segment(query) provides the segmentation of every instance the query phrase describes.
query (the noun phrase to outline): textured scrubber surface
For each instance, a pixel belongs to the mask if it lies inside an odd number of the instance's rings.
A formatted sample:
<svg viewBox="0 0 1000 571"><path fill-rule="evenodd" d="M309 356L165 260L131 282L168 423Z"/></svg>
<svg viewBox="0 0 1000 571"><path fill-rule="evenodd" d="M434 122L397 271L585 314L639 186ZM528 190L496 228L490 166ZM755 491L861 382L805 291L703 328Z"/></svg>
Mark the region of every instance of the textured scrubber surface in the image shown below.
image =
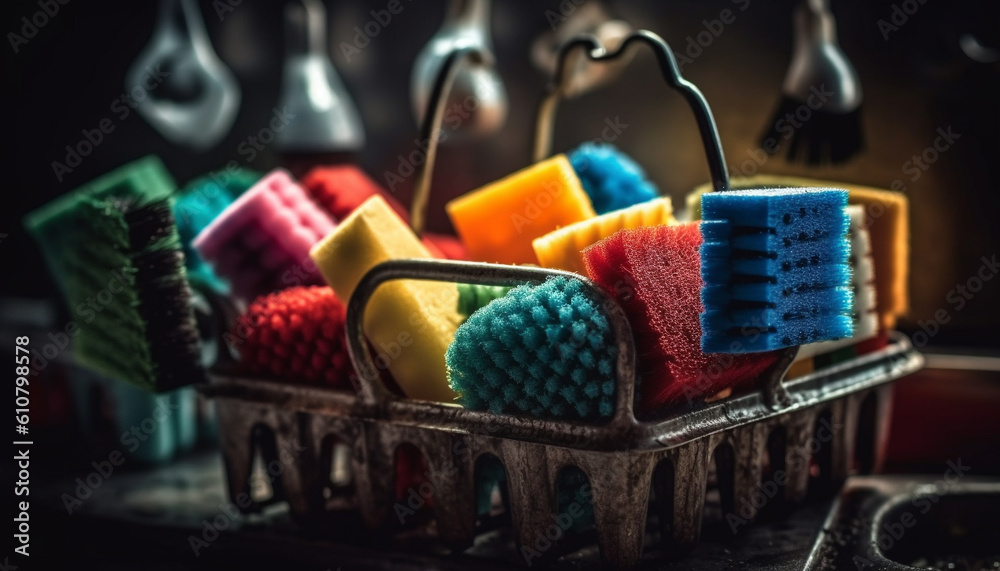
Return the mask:
<svg viewBox="0 0 1000 571"><path fill-rule="evenodd" d="M271 172L227 208L197 235L193 243L194 249L211 264L215 271L230 282L233 293L248 300L275 289L296 285L310 285L322 283L318 273L309 260L309 249L334 229L334 222L305 193L291 178L287 172L279 169Z"/></svg>
<svg viewBox="0 0 1000 571"><path fill-rule="evenodd" d="M558 155L453 200L445 206L459 236L467 248L471 259L489 262L512 264L537 263L531 241L558 228L596 216L593 208L567 158L563 155Z"/></svg>
<svg viewBox="0 0 1000 571"><path fill-rule="evenodd" d="M639 370L641 374L639 411L649 412L663 405L711 396L726 388L752 382L777 359L775 353L732 355L708 355L701 348L702 330L699 317L703 310L700 295L702 285L699 250L702 241L698 223L686 223L669 226L647 227L621 231L584 251L589 275L616 299L628 316L634 332Z"/></svg>
<svg viewBox="0 0 1000 571"><path fill-rule="evenodd" d="M187 184L178 194L174 207L174 216L184 253L189 279L200 282L220 291L224 291L229 288L222 279L214 273L210 266L204 262L191 245L194 238L228 207L236 198L256 183L260 178L259 174L251 171L238 170L215 176L203 176Z"/></svg>
<svg viewBox="0 0 1000 571"><path fill-rule="evenodd" d="M479 309L485 306L494 300L502 297L510 291L511 287L472 284L457 284L458 294L458 312L463 318L467 318Z"/></svg>
<svg viewBox="0 0 1000 571"><path fill-rule="evenodd" d="M522 414L542 418L589 420L610 417L614 410L616 346L613 342L609 324L595 302L586 295L581 282L567 278L553 278L538 286L520 286L476 312L459 328L446 356L450 381L461 405L474 410L485 410L498 414Z"/></svg>
<svg viewBox="0 0 1000 571"><path fill-rule="evenodd" d="M454 284L413 280L395 280L381 285L373 294L365 311L363 328L375 350L376 364L390 371L395 381L407 397L451 403L455 395L448 385L445 367L444 354L462 320L457 311L458 292ZM429 252L382 198L376 196L369 199L338 225L334 231L312 249L310 255L324 277L341 300L349 300L361 278L374 266L387 260L407 258L430 258Z"/></svg>
<svg viewBox="0 0 1000 571"><path fill-rule="evenodd" d="M850 218L850 236L851 250L850 254L851 280L854 302L852 312L854 333L851 337L835 341L828 341L806 344L801 347L797 356L798 360L834 351L846 346L859 343L875 336L879 327L876 300L875 280L869 235L866 226L864 208L856 205L846 208Z"/></svg>
<svg viewBox="0 0 1000 571"><path fill-rule="evenodd" d="M880 325L884 329L891 329L895 326L896 318L908 310L909 300L907 283L909 274L909 206L907 196L901 192L879 189L848 183L837 183L803 178L765 175L732 180L732 188L769 187L830 187L847 188L849 204L863 206L865 213L865 226L869 230L876 277L876 288ZM688 209L694 219L700 219L700 196L711 191L711 184L699 186L687 198Z"/></svg>
<svg viewBox="0 0 1000 571"><path fill-rule="evenodd" d="M665 197L655 199L620 210L614 211L561 228L534 240L533 247L540 264L545 267L567 270L583 274L587 273L582 253L583 249L623 229L674 223L670 198Z"/></svg>
<svg viewBox="0 0 1000 571"><path fill-rule="evenodd" d="M646 179L645 172L635 161L612 145L608 144L586 143L569 153L569 159L598 215L624 208L654 199L659 195L657 187Z"/></svg>
<svg viewBox="0 0 1000 571"><path fill-rule="evenodd" d="M356 208L373 196L381 196L405 222L408 218L408 213L400 203L356 166L352 165L316 166L302 178L302 184L313 199L337 220L342 220L352 213Z"/></svg>
<svg viewBox="0 0 1000 571"><path fill-rule="evenodd" d="M124 217L129 229L133 265L136 269L135 282L156 384L160 388L175 387L203 380L203 372L200 362L201 350L196 321L192 308L192 295L187 280L179 238L173 216L171 200L161 199L136 208L126 209Z"/></svg>
<svg viewBox="0 0 1000 571"><path fill-rule="evenodd" d="M847 194L843 189L756 189L703 194L702 201L704 243L701 248L701 272L705 287L702 298L706 311L701 318L703 331L702 348L715 353L762 351L831 339L847 338L853 334L853 291L850 281L848 226L849 219L845 211Z"/></svg>
<svg viewBox="0 0 1000 571"><path fill-rule="evenodd" d="M322 384L345 387L352 369L347 351L344 327L345 321L345 307L330 287L322 286L304 286L291 288L257 298L239 319L231 334L237 339L236 346L241 356L241 365L250 373L298 383Z"/></svg>

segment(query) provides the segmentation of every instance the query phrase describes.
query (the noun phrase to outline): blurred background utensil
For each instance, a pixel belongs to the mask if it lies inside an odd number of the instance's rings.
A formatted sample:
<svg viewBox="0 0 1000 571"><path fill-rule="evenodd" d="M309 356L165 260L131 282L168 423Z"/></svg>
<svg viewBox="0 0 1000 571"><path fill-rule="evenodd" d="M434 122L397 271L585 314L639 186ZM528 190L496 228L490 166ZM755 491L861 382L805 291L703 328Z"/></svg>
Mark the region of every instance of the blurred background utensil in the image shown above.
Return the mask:
<svg viewBox="0 0 1000 571"><path fill-rule="evenodd" d="M461 48L474 48L488 55L484 61L492 61L493 50L490 29L490 0L453 0L449 3L444 23L416 58L411 78L411 97L417 122L422 125L428 99L442 63L453 52ZM462 118L468 115L458 128L458 132L485 136L501 128L506 118L508 103L506 91L501 79L494 66L466 60L458 71L446 108L451 109L456 105L463 108Z"/></svg>
<svg viewBox="0 0 1000 571"><path fill-rule="evenodd" d="M794 17L794 40L793 57L782 88L783 98L771 120L761 141L761 146L770 153L780 151L787 143L787 159L813 165L845 162L865 147L861 121L862 91L857 72L840 47L837 38L835 21L827 0L803 0L796 9Z"/></svg>
<svg viewBox="0 0 1000 571"><path fill-rule="evenodd" d="M610 51L616 50L627 35L633 31L633 27L626 21L612 18L611 14L602 1L595 0L584 4L559 20L550 20L554 29L537 37L531 46L531 60L535 67L549 76L555 73L561 46L570 39L581 34L592 34ZM574 52L565 63L570 77L564 88L564 97L573 97L598 87L611 81L619 75L632 59L632 53L625 54L620 60L599 65L592 64L581 52Z"/></svg>
<svg viewBox="0 0 1000 571"><path fill-rule="evenodd" d="M212 47L197 5L193 0L161 0L158 20L150 41L129 69L125 79L126 92L133 95L138 113L165 138L174 144L198 150L206 150L216 145L231 129L240 104L241 94L239 85L231 72L218 57ZM144 95L135 95L137 90L144 90Z"/></svg>
<svg viewBox="0 0 1000 571"><path fill-rule="evenodd" d="M326 154L353 153L364 147L366 138L362 119L350 95L335 69L327 51L325 5L319 0L295 0L285 6L286 40L286 53L284 62L281 94L277 108L287 117L287 124L277 131L275 139L278 150L284 154Z"/></svg>

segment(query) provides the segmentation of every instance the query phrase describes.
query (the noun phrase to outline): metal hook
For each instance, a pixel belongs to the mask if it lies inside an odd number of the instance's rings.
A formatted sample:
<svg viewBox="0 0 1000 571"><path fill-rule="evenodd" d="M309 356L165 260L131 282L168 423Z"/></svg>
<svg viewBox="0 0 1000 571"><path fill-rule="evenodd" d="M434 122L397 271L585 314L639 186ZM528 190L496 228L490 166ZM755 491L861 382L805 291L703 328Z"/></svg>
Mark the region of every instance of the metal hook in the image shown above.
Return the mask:
<svg viewBox="0 0 1000 571"><path fill-rule="evenodd" d="M643 43L649 45L656 56L660 68L666 83L682 94L694 113L707 157L714 190L719 191L728 190L730 186L729 177L716 124L709 105L701 91L693 84L683 78L670 46L658 35L647 30L639 30L626 37L617 50L609 52L594 35L581 35L567 42L561 49L554 79L540 105L537 119L533 158L535 162L542 160L551 152L553 130L556 110L559 102L564 96L572 76L567 71L566 62L570 53L576 48L584 48L587 58L596 62L607 62L621 58L633 43Z"/></svg>
<svg viewBox="0 0 1000 571"><path fill-rule="evenodd" d="M441 133L441 126L448 97L461 63L468 58L472 64L483 65L492 65L492 55L478 48L469 46L458 49L449 54L443 63L434 83L428 102L428 108L424 114L424 118L420 131L420 140L426 143L426 158L418 168L413 194L410 215L410 227L419 238L423 230L434 164Z"/></svg>

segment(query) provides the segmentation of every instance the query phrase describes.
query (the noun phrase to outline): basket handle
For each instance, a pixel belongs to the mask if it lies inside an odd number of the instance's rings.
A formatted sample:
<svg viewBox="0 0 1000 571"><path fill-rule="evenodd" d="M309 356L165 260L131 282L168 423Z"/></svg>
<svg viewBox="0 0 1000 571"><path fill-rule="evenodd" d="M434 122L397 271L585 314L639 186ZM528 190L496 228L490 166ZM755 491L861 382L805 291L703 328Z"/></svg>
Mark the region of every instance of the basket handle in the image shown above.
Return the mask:
<svg viewBox="0 0 1000 571"><path fill-rule="evenodd" d="M682 94L694 113L707 157L714 190L719 191L729 190L730 185L729 176L716 124L708 102L696 86L683 78L670 46L659 35L647 30L638 30L626 37L616 51L609 52L594 35L579 35L566 42L561 49L554 77L539 107L537 119L533 158L536 163L550 155L556 110L571 80L566 64L569 55L574 49L583 48L588 59L595 62L608 62L621 58L633 43L648 44L656 56L660 69L667 84Z"/></svg>
<svg viewBox="0 0 1000 571"><path fill-rule="evenodd" d="M423 231L432 178L441 131L441 127L449 94L461 64L467 60L475 65L493 65L493 55L476 47L466 46L453 50L444 61L433 85L420 129L420 141L427 141L425 159L418 167L410 210L410 227L419 238Z"/></svg>
<svg viewBox="0 0 1000 571"><path fill-rule="evenodd" d="M381 381L378 370L369 350L362 327L364 311L372 295L379 285L392 280L406 279L487 285L515 286L527 283L541 283L552 277L565 277L580 281L599 304L609 322L618 353L616 365L616 408L611 424L635 424L634 403L636 373L634 340L628 321L621 307L592 281L578 274L560 270L486 263L428 259L402 259L387 261L374 266L360 281L351 296L346 309L346 329L349 354L359 379L357 388L362 401L369 405L376 406L393 397Z"/></svg>

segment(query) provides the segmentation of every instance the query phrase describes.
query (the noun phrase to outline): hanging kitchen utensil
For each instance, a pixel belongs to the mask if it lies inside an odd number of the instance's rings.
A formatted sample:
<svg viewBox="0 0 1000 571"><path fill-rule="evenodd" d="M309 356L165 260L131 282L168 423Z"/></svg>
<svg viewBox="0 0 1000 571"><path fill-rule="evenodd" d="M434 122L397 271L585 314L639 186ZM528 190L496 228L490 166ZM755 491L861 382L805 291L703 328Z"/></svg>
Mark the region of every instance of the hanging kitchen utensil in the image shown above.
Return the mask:
<svg viewBox="0 0 1000 571"><path fill-rule="evenodd" d="M126 74L125 85L127 92L133 96L138 113L165 138L175 144L203 151L214 146L228 133L234 122L241 98L241 91L232 73L217 56L212 47L197 5L193 0L161 0L158 21L150 42L139 55ZM150 79L157 73L164 75L161 81L150 86Z"/></svg>
<svg viewBox="0 0 1000 571"><path fill-rule="evenodd" d="M451 0L443 25L417 57L411 80L411 94L417 123L424 124L424 116L433 87L444 62L448 55L462 48L473 48L488 55L492 62L492 46L489 22L490 0ZM506 117L508 105L506 91L494 65L465 61L459 69L446 104L448 108L462 107L461 116L466 117L457 131L483 136L494 132L502 126Z"/></svg>

